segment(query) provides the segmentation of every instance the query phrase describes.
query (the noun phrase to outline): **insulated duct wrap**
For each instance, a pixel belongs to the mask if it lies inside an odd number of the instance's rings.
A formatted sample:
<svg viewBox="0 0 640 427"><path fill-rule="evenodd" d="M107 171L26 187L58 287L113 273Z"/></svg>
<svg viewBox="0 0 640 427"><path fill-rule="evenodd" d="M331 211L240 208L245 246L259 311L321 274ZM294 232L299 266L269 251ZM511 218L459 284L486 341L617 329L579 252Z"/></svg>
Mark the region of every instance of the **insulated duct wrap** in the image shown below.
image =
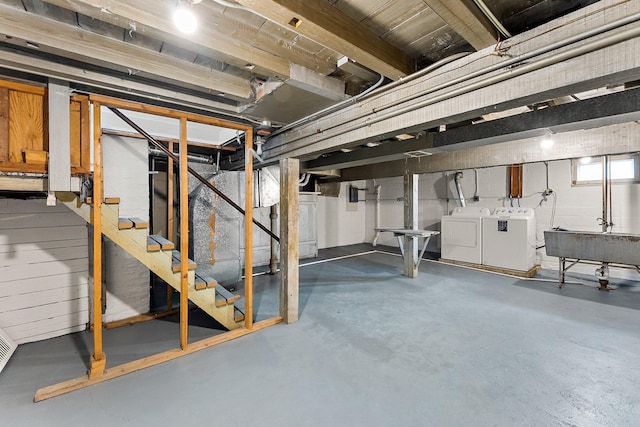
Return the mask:
<svg viewBox="0 0 640 427"><path fill-rule="evenodd" d="M222 284L235 284L241 279L241 272L240 242L243 235L241 216L236 210L196 179L190 175L188 184L189 192L189 200L190 256L197 264L198 270L202 270ZM215 165L190 163L189 166L209 181L230 198L236 202L240 200L240 172L223 172L215 175Z"/></svg>

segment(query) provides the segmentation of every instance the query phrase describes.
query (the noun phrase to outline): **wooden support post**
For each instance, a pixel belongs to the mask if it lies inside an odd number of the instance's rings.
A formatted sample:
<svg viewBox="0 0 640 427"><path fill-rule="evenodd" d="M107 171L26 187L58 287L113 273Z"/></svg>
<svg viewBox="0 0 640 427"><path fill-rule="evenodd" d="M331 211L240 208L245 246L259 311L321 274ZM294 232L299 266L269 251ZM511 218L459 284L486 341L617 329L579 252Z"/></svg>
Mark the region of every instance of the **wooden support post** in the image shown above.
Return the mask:
<svg viewBox="0 0 640 427"><path fill-rule="evenodd" d="M250 128L245 131L245 225L245 267L244 271L245 275L245 328L251 330L253 326L253 294L252 285L253 241L252 237L253 225L252 221L253 217L253 133Z"/></svg>
<svg viewBox="0 0 640 427"><path fill-rule="evenodd" d="M169 157L167 157L167 231L166 239L175 242L174 235L174 183L175 179L174 174L174 161ZM172 310L173 306L173 287L167 284L167 310ZM173 154L174 146L174 142L168 142L168 148Z"/></svg>
<svg viewBox="0 0 640 427"><path fill-rule="evenodd" d="M189 238L188 231L188 170L187 147L187 118L180 118L180 163L179 167L180 181L180 250L181 256L180 269L181 279L180 302L180 346L182 350L186 350L188 345L188 257Z"/></svg>
<svg viewBox="0 0 640 427"><path fill-rule="evenodd" d="M418 229L418 174L404 174L404 229ZM416 237L407 236L404 237L404 275L412 278L417 277L418 273L417 265L418 257L418 241Z"/></svg>
<svg viewBox="0 0 640 427"><path fill-rule="evenodd" d="M104 373L106 362L106 357L103 352L102 333L102 243L101 211L103 198L102 156L101 137L101 107L100 103L94 103L94 163L93 186L93 302L93 325L94 353L90 360L89 378L95 378L100 376Z"/></svg>
<svg viewBox="0 0 640 427"><path fill-rule="evenodd" d="M299 304L299 267L298 263L299 251L299 159L282 159L280 163L280 207L281 211L280 220L280 249L281 271L280 302L280 314L285 323L292 323L297 321L299 316L298 310Z"/></svg>

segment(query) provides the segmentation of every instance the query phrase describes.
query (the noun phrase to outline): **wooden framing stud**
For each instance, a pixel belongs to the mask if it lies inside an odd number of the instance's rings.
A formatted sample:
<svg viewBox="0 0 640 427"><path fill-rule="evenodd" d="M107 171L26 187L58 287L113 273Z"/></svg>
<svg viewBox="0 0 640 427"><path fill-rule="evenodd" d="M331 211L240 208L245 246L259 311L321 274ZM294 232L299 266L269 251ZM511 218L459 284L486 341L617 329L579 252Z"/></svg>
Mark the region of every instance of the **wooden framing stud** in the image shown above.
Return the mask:
<svg viewBox="0 0 640 427"><path fill-rule="evenodd" d="M103 354L101 358L98 360L93 356L91 357L89 370L88 375L89 379L93 379L103 375L106 367L106 356Z"/></svg>
<svg viewBox="0 0 640 427"><path fill-rule="evenodd" d="M282 317L276 316L256 323L251 330L244 328L237 329L195 342L191 344L185 349L174 349L117 366L105 370L103 375L97 376L92 378L86 375L50 386L39 389L34 396L34 402L38 402L87 387L96 384L112 379L175 359L251 333L282 322Z"/></svg>

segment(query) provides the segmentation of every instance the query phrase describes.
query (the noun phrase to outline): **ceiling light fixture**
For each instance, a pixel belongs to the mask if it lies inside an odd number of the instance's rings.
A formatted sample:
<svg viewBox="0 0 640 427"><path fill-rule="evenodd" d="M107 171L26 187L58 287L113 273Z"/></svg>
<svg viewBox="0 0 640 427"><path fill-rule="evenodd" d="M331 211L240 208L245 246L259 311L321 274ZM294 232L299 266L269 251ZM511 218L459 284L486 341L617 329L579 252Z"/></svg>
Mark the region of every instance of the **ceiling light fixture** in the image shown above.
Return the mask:
<svg viewBox="0 0 640 427"><path fill-rule="evenodd" d="M582 164L588 164L592 162L592 157L583 157L578 161Z"/></svg>
<svg viewBox="0 0 640 427"><path fill-rule="evenodd" d="M549 149L554 145L554 141L550 139L545 139L540 142L540 144L541 148L547 150L545 149Z"/></svg>
<svg viewBox="0 0 640 427"><path fill-rule="evenodd" d="M191 7L197 1L179 1L178 5L173 14L173 22L177 29L181 32L186 34L190 34L194 33L197 27L198 22L196 17Z"/></svg>

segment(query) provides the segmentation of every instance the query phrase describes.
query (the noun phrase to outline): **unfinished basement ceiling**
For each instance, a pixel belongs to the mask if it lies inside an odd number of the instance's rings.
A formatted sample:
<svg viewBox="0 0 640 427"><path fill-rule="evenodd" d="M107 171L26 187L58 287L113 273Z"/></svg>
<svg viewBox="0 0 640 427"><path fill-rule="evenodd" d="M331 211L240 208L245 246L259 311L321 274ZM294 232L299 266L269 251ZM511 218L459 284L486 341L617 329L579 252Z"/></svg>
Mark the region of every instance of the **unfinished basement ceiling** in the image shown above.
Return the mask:
<svg viewBox="0 0 640 427"><path fill-rule="evenodd" d="M178 0L135 2L123 0L0 0L0 72L11 77L34 78L55 77L74 82L80 89L119 92L157 102L165 102L253 120L285 124L363 91L384 77L386 83L398 79L455 53L478 50L490 46L507 37L504 33L514 35L595 2L590 0L319 0L302 2L286 0L206 0L190 2L200 24L192 35L181 34L170 21Z"/></svg>

